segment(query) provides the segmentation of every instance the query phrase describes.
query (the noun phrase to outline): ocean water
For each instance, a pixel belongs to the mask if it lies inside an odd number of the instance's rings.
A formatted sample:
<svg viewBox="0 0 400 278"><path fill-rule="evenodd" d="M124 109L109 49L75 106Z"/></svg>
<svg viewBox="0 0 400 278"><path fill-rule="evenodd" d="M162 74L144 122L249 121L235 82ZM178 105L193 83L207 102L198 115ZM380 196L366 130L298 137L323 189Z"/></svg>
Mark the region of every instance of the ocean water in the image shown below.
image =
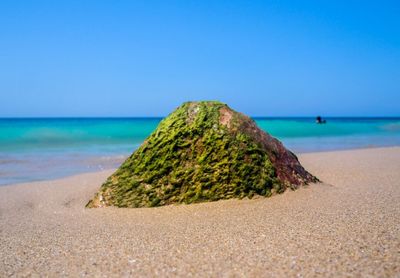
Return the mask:
<svg viewBox="0 0 400 278"><path fill-rule="evenodd" d="M45 119L0 119L0 185L12 184L40 180L51 179L86 172L94 171L116 167L143 142L146 137L156 128L162 118L71 118ZM315 124L314 118L255 118L259 127L281 140L290 149L296 153L400 145L400 118L327 118L327 124L321 125Z"/></svg>

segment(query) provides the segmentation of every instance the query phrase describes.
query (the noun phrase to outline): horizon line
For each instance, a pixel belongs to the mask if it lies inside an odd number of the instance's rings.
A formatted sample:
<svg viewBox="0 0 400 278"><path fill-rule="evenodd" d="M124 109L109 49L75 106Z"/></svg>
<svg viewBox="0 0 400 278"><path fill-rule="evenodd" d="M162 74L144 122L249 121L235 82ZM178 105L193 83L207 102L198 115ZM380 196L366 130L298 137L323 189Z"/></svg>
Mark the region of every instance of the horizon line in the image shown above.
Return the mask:
<svg viewBox="0 0 400 278"><path fill-rule="evenodd" d="M22 119L20 120L27 119L162 119L168 116L168 115L164 116L13 116L9 117L9 116L4 117L0 116L0 119ZM343 115L339 116L322 116L322 118L352 118L379 119L396 118L400 118L400 114L399 116L350 116ZM264 119L268 118L273 119L298 118L315 118L321 115L317 115L313 116L249 116L250 118L259 119Z"/></svg>

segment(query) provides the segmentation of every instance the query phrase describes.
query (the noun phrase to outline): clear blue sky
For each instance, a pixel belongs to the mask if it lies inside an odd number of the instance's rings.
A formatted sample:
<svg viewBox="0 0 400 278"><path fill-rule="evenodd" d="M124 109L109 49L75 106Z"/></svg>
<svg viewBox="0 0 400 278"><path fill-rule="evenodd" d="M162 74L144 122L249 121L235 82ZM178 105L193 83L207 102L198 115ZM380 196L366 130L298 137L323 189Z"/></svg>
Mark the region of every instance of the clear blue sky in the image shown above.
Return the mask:
<svg viewBox="0 0 400 278"><path fill-rule="evenodd" d="M220 100L243 112L255 116L313 116L319 114L330 116L400 116L400 1L155 1L72 1L28 1L2 0L0 4L0 117L43 116L164 116L182 102L189 100Z"/></svg>

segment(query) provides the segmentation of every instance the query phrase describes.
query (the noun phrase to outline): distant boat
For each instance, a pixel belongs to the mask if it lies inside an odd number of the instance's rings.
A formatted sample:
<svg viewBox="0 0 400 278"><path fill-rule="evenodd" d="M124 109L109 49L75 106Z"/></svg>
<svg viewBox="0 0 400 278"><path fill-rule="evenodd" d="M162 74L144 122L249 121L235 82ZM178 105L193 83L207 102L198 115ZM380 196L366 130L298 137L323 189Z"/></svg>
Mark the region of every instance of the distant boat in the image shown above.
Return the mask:
<svg viewBox="0 0 400 278"><path fill-rule="evenodd" d="M326 122L326 120L322 119L322 117L321 116L317 116L316 119L316 123L319 124L325 124Z"/></svg>

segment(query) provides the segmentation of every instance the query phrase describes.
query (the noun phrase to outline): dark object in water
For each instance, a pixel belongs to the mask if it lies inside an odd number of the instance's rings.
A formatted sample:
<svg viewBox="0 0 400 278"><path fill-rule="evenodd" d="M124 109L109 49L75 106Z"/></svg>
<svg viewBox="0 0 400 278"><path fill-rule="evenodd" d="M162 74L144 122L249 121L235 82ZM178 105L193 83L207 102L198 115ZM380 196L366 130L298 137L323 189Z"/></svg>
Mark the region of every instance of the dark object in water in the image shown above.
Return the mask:
<svg viewBox="0 0 400 278"><path fill-rule="evenodd" d="M316 123L319 124L325 124L326 122L326 120L323 120L321 116L317 116L316 119Z"/></svg>

